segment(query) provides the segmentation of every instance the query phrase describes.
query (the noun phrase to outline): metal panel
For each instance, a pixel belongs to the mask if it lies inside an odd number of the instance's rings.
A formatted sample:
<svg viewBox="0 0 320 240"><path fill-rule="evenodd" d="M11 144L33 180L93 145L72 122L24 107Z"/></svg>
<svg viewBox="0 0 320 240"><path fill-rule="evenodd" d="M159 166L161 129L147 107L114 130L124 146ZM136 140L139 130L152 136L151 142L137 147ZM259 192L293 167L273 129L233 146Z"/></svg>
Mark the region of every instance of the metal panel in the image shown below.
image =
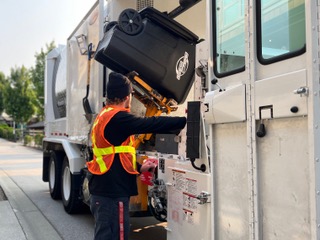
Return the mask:
<svg viewBox="0 0 320 240"><path fill-rule="evenodd" d="M269 78L256 82L255 91L255 102L255 109L256 113L259 113L259 107L263 107L265 106L272 105L273 109L273 118L288 117L292 117L299 116L307 114L307 100L304 94L298 94L293 92L302 87L307 87L306 73L306 69L286 74ZM297 107L298 111L294 112L291 111L292 107ZM270 118L270 114L266 116L261 118ZM256 114L256 119L259 119L259 114Z"/></svg>
<svg viewBox="0 0 320 240"><path fill-rule="evenodd" d="M319 130L320 114L320 100L319 95L320 89L319 82L320 72L319 74L320 64L319 62L320 44L319 40L320 36L320 31L319 26L320 22L320 18L319 14L320 10L320 0L316 1L306 1L306 19L306 35L313 37L307 38L306 45L308 46L306 64L308 67L307 75L309 90L310 93L308 99L308 120L309 124L308 127L309 135L308 139L309 143L309 155L310 169L309 173L310 183L309 193L310 197L310 209L309 207L310 215L311 235L310 239L320 239L320 191L320 148L320 134Z"/></svg>
<svg viewBox="0 0 320 240"><path fill-rule="evenodd" d="M104 14L99 8L99 4L97 4L90 11L68 39L67 78L67 129L70 140L80 142L86 140L88 135L90 126L84 115L85 113L81 103L86 94L86 89L88 74L90 79L90 90L88 98L91 107L94 113L99 112L102 105L100 99L102 95L101 73L99 63L92 60L90 62L90 70L88 67L88 58L87 54L82 54L75 38L80 35L84 35L88 46L91 42L93 45L93 51L95 51L99 40L99 33L102 26L100 14Z"/></svg>
<svg viewBox="0 0 320 240"><path fill-rule="evenodd" d="M147 7L153 7L154 3L154 0L137 0L137 8L136 6L137 11L139 11L144 8Z"/></svg>
<svg viewBox="0 0 320 240"><path fill-rule="evenodd" d="M268 121L267 126L268 132L266 137L258 139L257 146L259 181L260 217L262 239L311 239L310 232L310 215L309 192L310 188L308 152L308 143L307 118L291 118L287 119L280 119ZM287 130L290 125L290 131Z"/></svg>
<svg viewBox="0 0 320 240"><path fill-rule="evenodd" d="M228 87L225 91L221 91L217 90L212 92L208 92L205 98L205 102L204 102L208 109L205 113L205 120L207 124L225 123L232 122L237 122L246 120L245 93L245 85L241 84L241 85L232 86Z"/></svg>
<svg viewBox="0 0 320 240"><path fill-rule="evenodd" d="M166 169L168 178L167 177L168 207L168 215L167 219L168 223L167 227L168 231L167 236L167 240L179 240L192 239L207 240L211 234L211 224L210 203L199 204L197 197L199 195L203 192L209 193L210 185L210 179L211 175L187 170L177 162L176 162L174 167L170 167Z"/></svg>
<svg viewBox="0 0 320 240"><path fill-rule="evenodd" d="M215 222L214 228L215 234L214 239L234 240L235 239L249 239L249 229L248 225L250 200L248 173L248 163L246 149L246 123L238 123L236 124L228 124L214 125L213 128L213 136L212 136L214 144L213 148L214 154L214 163L213 181L215 192L214 196Z"/></svg>
<svg viewBox="0 0 320 240"><path fill-rule="evenodd" d="M178 142L175 140L178 138L176 134L156 134L155 146L157 151L166 154L178 154Z"/></svg>

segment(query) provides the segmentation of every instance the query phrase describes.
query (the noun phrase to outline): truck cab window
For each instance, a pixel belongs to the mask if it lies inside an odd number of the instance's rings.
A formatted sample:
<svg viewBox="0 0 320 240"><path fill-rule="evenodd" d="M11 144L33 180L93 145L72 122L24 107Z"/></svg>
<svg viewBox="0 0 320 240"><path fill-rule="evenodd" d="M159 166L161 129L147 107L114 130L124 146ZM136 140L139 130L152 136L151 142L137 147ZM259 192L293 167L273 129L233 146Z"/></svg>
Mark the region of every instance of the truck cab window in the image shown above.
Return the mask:
<svg viewBox="0 0 320 240"><path fill-rule="evenodd" d="M213 37L215 46L213 46L215 58L215 74L220 77L244 70L245 62L245 48L244 25L244 17L245 7L244 0L217 0L213 5Z"/></svg>
<svg viewBox="0 0 320 240"><path fill-rule="evenodd" d="M263 64L268 64L295 56L305 52L306 39L305 30L305 9L304 4L305 0L258 0L257 5L258 21L257 26L258 37L257 35L258 43L258 59Z"/></svg>

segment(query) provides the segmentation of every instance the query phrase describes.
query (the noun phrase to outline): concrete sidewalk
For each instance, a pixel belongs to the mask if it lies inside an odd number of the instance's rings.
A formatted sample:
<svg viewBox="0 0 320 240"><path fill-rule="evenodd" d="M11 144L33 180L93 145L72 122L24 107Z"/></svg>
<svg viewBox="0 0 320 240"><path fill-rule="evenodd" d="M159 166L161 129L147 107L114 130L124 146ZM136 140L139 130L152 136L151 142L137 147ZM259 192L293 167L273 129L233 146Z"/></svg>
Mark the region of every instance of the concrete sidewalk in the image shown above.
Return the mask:
<svg viewBox="0 0 320 240"><path fill-rule="evenodd" d="M3 190L5 195L1 194L0 199L0 240L58 240L62 239L59 234L41 212L28 197L11 179L4 171L0 169L0 186Z"/></svg>

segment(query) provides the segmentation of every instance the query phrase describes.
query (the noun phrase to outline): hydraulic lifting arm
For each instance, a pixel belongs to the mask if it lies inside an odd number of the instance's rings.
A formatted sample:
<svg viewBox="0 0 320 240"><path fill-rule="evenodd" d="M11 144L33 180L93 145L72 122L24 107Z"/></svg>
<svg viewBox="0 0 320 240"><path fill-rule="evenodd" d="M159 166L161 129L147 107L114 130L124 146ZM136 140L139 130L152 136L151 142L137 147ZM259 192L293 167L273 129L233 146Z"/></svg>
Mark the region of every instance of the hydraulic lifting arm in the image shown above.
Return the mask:
<svg viewBox="0 0 320 240"><path fill-rule="evenodd" d="M177 102L172 99L168 99L160 94L140 78L137 73L133 72L128 76L131 81L133 85L134 91L133 96L145 106L146 108L145 116L148 117L161 115L163 113L169 114L173 111L177 111ZM147 140L151 138L152 134L140 134L136 139L134 144L135 148L138 148L140 144Z"/></svg>

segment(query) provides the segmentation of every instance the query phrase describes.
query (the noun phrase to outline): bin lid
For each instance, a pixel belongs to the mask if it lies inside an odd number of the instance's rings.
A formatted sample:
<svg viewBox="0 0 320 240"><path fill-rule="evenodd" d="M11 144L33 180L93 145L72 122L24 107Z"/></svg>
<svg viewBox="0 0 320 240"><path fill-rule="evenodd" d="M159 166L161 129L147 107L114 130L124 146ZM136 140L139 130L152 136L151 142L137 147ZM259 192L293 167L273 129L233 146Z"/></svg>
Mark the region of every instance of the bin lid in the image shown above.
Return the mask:
<svg viewBox="0 0 320 240"><path fill-rule="evenodd" d="M188 29L173 19L169 17L166 13L163 13L156 9L152 7L147 7L143 9L142 9L139 13L143 19L147 18L156 23L160 25L166 29L176 34L180 37L184 39L191 44L197 44L199 41L199 37Z"/></svg>

